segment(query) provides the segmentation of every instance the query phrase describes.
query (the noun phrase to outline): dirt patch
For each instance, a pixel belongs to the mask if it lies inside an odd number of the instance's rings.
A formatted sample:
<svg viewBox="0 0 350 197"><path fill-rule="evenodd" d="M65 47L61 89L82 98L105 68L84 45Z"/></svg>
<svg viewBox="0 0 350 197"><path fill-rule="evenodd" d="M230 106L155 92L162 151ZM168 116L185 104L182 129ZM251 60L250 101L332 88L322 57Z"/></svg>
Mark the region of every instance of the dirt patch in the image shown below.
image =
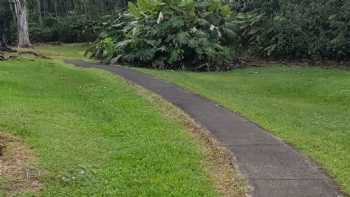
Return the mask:
<svg viewBox="0 0 350 197"><path fill-rule="evenodd" d="M12 50L4 51L0 51L0 61L13 60L11 59L22 58L37 58L48 59L52 59L48 57L35 50L30 48L31 49L22 49Z"/></svg>
<svg viewBox="0 0 350 197"><path fill-rule="evenodd" d="M25 193L32 193L34 194L40 191L41 187L39 180L40 172L36 166L36 158L29 147L23 143L23 141L17 138L7 134L0 133L0 193L3 193L7 196L12 196L16 194Z"/></svg>
<svg viewBox="0 0 350 197"><path fill-rule="evenodd" d="M225 197L241 197L246 196L249 190L247 182L240 173L236 164L236 159L231 151L224 146L211 135L209 131L202 127L189 117L185 113L183 116L183 120L187 129L192 132L195 138L199 140L202 145L203 143L203 151L206 156L206 160L203 163L204 168L207 169L209 175L216 187L217 191Z"/></svg>
<svg viewBox="0 0 350 197"><path fill-rule="evenodd" d="M236 164L236 159L231 151L229 150L213 137L209 131L196 122L188 115L180 109L176 107L159 96L137 85L132 82L128 81L128 83L136 88L139 94L155 105L159 106L160 112L173 121L175 121L185 126L188 131L190 131L194 139L200 143L202 148L203 153L206 157L202 163L203 167L207 172L217 191L224 197L241 197L248 196L248 192L250 189L247 181L240 173Z"/></svg>

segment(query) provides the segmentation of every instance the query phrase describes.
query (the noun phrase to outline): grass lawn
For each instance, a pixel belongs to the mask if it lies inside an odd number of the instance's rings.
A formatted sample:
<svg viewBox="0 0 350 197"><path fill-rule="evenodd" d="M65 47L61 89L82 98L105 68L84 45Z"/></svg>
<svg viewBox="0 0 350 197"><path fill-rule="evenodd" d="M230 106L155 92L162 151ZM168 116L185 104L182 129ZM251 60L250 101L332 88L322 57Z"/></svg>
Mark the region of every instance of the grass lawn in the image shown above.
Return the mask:
<svg viewBox="0 0 350 197"><path fill-rule="evenodd" d="M67 59L82 59L89 60L88 58L84 57L84 50L88 48L88 44L84 43L74 43L72 44L60 44L56 45L46 44L39 44L34 46L34 49L44 55L51 58L60 60Z"/></svg>
<svg viewBox="0 0 350 197"><path fill-rule="evenodd" d="M43 184L42 196L94 196L98 197L109 196L218 196L202 164L203 156L199 143L187 132L183 126L163 116L158 108L142 97L137 94L135 88L130 87L126 82L106 72L95 70L79 69L62 63L43 60L13 60L5 62L0 62L0 131L12 134L23 139L25 143L31 146L38 159L39 167L43 172L40 180ZM6 179L0 178L0 188L7 185Z"/></svg>
<svg viewBox="0 0 350 197"><path fill-rule="evenodd" d="M327 70L319 68L293 67L281 66L276 65L260 68L241 69L225 73L199 73L151 70L142 69L142 71L172 82L214 100L232 110L239 113L269 130L275 135L292 144L315 160L333 176L346 192L350 194L350 72L342 70Z"/></svg>

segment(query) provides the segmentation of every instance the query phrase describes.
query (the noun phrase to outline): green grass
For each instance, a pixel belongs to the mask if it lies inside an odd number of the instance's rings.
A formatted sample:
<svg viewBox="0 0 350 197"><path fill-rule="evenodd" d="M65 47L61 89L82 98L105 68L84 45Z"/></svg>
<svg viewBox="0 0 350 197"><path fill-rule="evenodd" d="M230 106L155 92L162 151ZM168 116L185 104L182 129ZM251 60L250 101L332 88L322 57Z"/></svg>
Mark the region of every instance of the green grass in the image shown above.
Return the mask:
<svg viewBox="0 0 350 197"><path fill-rule="evenodd" d="M60 60L67 59L83 59L88 60L84 55L84 51L88 48L88 44L86 43L75 43L73 44L61 44L57 45L43 44L35 45L35 50L48 57L49 57Z"/></svg>
<svg viewBox="0 0 350 197"><path fill-rule="evenodd" d="M177 84L220 103L232 110L240 113L249 119L259 124L313 158L334 177L346 192L350 194L350 72L341 70L327 70L318 68L277 66L267 66L269 67L241 69L225 73L200 73L165 71L141 69L145 72Z"/></svg>
<svg viewBox="0 0 350 197"><path fill-rule="evenodd" d="M141 97L124 81L103 71L80 69L60 63L43 60L15 60L0 63L0 131L10 133L24 139L25 143L30 144L39 159L39 166L44 173L40 180L44 185L41 196L94 196L98 197L110 196L218 196L202 165L203 156L199 143L179 124L163 116L157 108ZM64 51L75 55L74 50Z"/></svg>

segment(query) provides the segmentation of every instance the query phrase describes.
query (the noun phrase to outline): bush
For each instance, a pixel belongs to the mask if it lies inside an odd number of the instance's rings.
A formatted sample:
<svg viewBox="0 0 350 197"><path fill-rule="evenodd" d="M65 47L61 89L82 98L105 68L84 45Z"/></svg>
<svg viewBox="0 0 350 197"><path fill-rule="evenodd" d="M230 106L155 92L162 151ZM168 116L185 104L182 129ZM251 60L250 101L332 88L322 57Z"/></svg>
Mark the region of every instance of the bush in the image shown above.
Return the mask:
<svg viewBox="0 0 350 197"><path fill-rule="evenodd" d="M153 67L165 69L215 70L226 70L232 68L239 37L236 33L238 26L231 20L235 15L229 7L218 0L197 1L193 0L139 0L134 4L129 2L129 8L128 12L120 14L116 17L102 24L104 30L95 44L89 51L93 57L109 62L131 63L135 65Z"/></svg>
<svg viewBox="0 0 350 197"><path fill-rule="evenodd" d="M31 40L35 42L84 42L93 41L97 38L100 31L102 31L98 27L100 22L95 20L89 19L85 15L79 16L54 17L45 17L42 26L38 23L30 23L30 30Z"/></svg>
<svg viewBox="0 0 350 197"><path fill-rule="evenodd" d="M128 12L110 18L102 24L103 31L90 51L93 57L109 62L118 62L151 67L173 69L210 70L226 70L232 68L237 56L244 54L253 56L270 57L277 59L285 58L294 59L306 58L311 59L328 59L340 61L350 60L350 1L330 0L308 0L304 1L298 0L289 1L275 0L230 0L233 11L220 0L138 0L136 4L130 3Z"/></svg>
<svg viewBox="0 0 350 197"><path fill-rule="evenodd" d="M328 0L309 0L305 1L295 0L291 1L271 0L267 1L263 0L239 0L233 5L237 10L245 14L249 22L242 26L243 31L241 33L242 38L245 42L242 43L248 50L253 55L265 56L279 58L324 58L338 60L345 60L350 58L350 1Z"/></svg>

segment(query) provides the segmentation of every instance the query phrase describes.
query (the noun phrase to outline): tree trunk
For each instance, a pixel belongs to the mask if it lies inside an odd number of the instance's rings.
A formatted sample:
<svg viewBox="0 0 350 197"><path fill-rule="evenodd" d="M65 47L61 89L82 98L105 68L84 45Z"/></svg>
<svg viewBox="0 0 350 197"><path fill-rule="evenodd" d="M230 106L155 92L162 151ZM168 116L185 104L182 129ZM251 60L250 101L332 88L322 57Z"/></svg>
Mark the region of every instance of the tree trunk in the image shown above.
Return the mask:
<svg viewBox="0 0 350 197"><path fill-rule="evenodd" d="M5 26L4 21L0 21L0 51L7 51L9 49L7 45L6 34L5 30Z"/></svg>
<svg viewBox="0 0 350 197"><path fill-rule="evenodd" d="M41 0L36 0L37 6L38 15L38 19L40 26L43 26L42 12L41 7Z"/></svg>
<svg viewBox="0 0 350 197"><path fill-rule="evenodd" d="M0 32L1 33L0 37L1 35L0 40L0 51L7 51L8 49L4 33Z"/></svg>
<svg viewBox="0 0 350 197"><path fill-rule="evenodd" d="M14 8L16 16L17 23L18 39L18 47L21 48L26 48L31 47L31 43L29 38L28 21L27 11L26 4L26 0L13 0L14 4Z"/></svg>
<svg viewBox="0 0 350 197"><path fill-rule="evenodd" d="M58 17L58 10L57 1L54 1L54 7L55 13L55 17Z"/></svg>

